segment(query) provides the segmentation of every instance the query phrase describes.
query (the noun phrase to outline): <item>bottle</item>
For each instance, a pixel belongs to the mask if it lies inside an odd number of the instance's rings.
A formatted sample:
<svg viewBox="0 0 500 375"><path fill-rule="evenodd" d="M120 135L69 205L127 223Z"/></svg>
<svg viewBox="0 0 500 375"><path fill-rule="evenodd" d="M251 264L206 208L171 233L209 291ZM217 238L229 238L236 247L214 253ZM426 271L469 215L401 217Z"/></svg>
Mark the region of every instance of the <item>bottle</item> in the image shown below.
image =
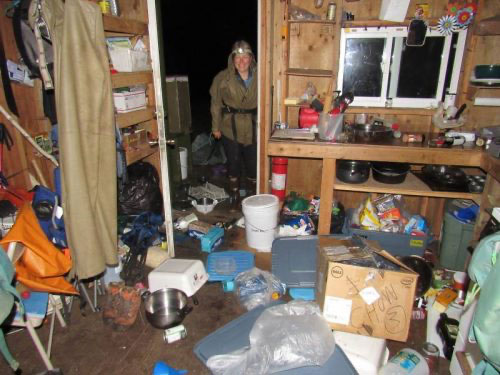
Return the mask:
<svg viewBox="0 0 500 375"><path fill-rule="evenodd" d="M110 4L109 0L102 0L98 2L98 4L100 7L102 14L109 14L110 12Z"/></svg>
<svg viewBox="0 0 500 375"><path fill-rule="evenodd" d="M336 20L335 19L336 11L336 5L334 2L330 2L328 5L327 12L327 20L332 21Z"/></svg>
<svg viewBox="0 0 500 375"><path fill-rule="evenodd" d="M427 375L431 374L429 371L429 367L425 359L418 351L408 348L402 349L394 356L379 370L378 375Z"/></svg>

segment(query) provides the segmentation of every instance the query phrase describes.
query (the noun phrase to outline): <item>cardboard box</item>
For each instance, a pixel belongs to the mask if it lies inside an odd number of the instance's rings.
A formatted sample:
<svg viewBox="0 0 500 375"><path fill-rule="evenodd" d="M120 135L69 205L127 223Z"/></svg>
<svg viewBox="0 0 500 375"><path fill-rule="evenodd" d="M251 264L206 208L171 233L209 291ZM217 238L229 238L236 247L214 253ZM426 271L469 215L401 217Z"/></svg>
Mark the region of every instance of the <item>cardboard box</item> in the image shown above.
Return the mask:
<svg viewBox="0 0 500 375"><path fill-rule="evenodd" d="M137 91L121 92L114 92L113 95L114 105L117 113L124 113L146 108L146 95L145 90L135 90Z"/></svg>
<svg viewBox="0 0 500 375"><path fill-rule="evenodd" d="M139 148L143 145L147 144L147 133L145 129L139 129L129 134L123 134L122 139L122 145L125 150L127 150L131 148Z"/></svg>
<svg viewBox="0 0 500 375"><path fill-rule="evenodd" d="M399 341L406 341L408 336L418 275L384 250L380 248L376 242L359 239L337 239L329 237L319 237L318 244L316 298L325 318L332 329L347 332ZM378 262L376 267L373 258Z"/></svg>

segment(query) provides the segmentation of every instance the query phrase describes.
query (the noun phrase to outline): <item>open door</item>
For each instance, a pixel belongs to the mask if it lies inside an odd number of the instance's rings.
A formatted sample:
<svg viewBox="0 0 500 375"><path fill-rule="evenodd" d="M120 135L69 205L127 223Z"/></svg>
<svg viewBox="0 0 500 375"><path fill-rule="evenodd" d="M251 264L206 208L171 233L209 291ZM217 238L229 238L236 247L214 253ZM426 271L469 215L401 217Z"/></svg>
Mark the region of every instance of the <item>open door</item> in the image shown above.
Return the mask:
<svg viewBox="0 0 500 375"><path fill-rule="evenodd" d="M147 0L148 12L148 23L150 42L150 50L153 75L153 79L155 90L155 98L160 158L160 166L161 182L165 220L166 235L169 257L174 257L175 253L174 248L173 225L170 184L168 160L167 153L167 144L171 143L167 139L165 121L166 94L165 83L165 68L163 50L161 15L161 1L157 0Z"/></svg>

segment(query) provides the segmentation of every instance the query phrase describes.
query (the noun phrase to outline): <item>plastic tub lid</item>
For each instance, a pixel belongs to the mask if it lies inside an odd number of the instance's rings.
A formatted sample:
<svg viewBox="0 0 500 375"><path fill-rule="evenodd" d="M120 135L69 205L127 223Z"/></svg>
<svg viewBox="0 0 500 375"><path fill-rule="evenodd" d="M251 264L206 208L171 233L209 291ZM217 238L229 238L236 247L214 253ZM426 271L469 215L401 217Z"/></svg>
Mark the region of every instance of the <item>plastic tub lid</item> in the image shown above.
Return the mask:
<svg viewBox="0 0 500 375"><path fill-rule="evenodd" d="M261 195L256 195L245 198L242 202L242 206L253 209L263 209L272 207L279 204L279 199L275 195L267 194L259 194Z"/></svg>

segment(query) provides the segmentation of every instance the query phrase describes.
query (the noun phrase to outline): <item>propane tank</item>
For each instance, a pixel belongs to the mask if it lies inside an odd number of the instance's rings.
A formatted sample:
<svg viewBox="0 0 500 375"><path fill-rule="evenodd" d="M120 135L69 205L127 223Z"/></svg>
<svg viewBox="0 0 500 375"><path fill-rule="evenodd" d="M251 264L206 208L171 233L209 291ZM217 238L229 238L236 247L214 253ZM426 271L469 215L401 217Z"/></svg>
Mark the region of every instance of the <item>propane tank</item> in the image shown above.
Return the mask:
<svg viewBox="0 0 500 375"><path fill-rule="evenodd" d="M286 182L287 172L288 158L274 157L272 159L272 166L271 191L273 195L277 196L280 200L284 200L286 192Z"/></svg>

